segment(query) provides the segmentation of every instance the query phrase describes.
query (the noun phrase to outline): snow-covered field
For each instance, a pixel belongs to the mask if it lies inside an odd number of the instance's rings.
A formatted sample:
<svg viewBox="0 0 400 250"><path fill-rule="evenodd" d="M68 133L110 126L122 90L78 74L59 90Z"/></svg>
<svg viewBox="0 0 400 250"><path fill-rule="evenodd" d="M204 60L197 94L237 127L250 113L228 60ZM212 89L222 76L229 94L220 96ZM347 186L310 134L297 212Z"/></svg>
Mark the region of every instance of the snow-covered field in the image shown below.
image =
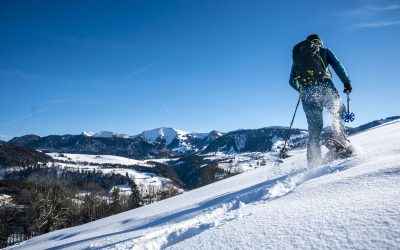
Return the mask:
<svg viewBox="0 0 400 250"><path fill-rule="evenodd" d="M276 152L257 152L233 154L227 154L220 152L215 153L211 153L203 155L204 159L209 160L214 160L218 161L218 167L232 173L240 173L248 171L258 167L267 165L268 164L273 164L276 160Z"/></svg>
<svg viewBox="0 0 400 250"><path fill-rule="evenodd" d="M143 207L83 225L38 236L11 248L16 249L201 249L400 249L400 120L396 120L353 136L350 138L357 149L357 155L344 160L338 160L310 170L306 169L305 149L293 152L294 156L277 166L269 162L265 165L210 185Z"/></svg>
<svg viewBox="0 0 400 250"><path fill-rule="evenodd" d="M146 167L155 167L151 162L159 162L161 163L169 161L171 159L161 159L143 160L139 160L131 159L123 157L110 155L98 155L76 154L71 154L63 153L65 154L55 153L48 153L48 155L57 160L66 161L72 161L82 163L87 162L91 163L104 164L114 164L125 165L129 166L130 165L134 165Z"/></svg>
<svg viewBox="0 0 400 250"><path fill-rule="evenodd" d="M169 179L162 177L150 172L142 172L128 167L133 165L151 168L155 166L150 162L157 162L161 163L169 161L169 159L136 160L117 156L107 155L97 155L73 154L47 153L56 160L55 165L63 169L72 171L77 170L94 170L102 172L106 174L111 174L111 173L123 175L128 175L138 186L142 193L146 193L142 190L157 190L168 187L171 182ZM105 164L113 164L121 166L119 167L104 167Z"/></svg>

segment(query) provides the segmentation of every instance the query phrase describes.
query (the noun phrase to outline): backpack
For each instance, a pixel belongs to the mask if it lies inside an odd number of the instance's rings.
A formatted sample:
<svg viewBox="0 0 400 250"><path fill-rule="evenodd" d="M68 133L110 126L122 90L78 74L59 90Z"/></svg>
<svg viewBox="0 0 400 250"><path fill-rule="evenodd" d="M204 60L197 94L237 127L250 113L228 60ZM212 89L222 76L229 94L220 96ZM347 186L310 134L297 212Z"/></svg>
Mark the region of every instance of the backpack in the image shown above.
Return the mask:
<svg viewBox="0 0 400 250"><path fill-rule="evenodd" d="M296 74L296 81L303 86L314 84L316 81L324 79L326 75L326 68L322 59L319 54L318 48L312 41L306 40L299 43L293 47L292 53L293 63Z"/></svg>

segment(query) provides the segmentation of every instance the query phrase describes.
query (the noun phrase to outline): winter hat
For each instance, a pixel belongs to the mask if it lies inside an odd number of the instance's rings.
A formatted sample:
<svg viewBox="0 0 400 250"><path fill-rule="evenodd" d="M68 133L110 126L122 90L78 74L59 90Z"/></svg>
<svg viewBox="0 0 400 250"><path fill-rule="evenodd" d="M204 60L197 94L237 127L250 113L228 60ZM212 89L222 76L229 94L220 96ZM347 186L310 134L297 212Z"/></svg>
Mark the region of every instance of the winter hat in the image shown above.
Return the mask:
<svg viewBox="0 0 400 250"><path fill-rule="evenodd" d="M320 36L316 34L312 34L308 36L307 39L307 40L312 41L318 40L322 46L323 43L322 40Z"/></svg>

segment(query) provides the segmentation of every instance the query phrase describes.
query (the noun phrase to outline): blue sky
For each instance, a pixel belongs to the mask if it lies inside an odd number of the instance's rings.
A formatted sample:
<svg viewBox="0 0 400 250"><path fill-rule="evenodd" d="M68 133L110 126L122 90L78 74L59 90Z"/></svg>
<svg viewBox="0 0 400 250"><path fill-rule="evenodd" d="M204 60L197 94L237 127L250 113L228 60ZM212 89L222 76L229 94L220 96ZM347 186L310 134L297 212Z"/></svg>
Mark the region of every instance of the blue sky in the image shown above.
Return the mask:
<svg viewBox="0 0 400 250"><path fill-rule="evenodd" d="M331 48L345 67L351 78L354 90L351 96L351 109L356 115L355 126L377 119L400 114L400 85L398 73L400 65L400 1L369 1L365 0L345 1L265 1L175 0L163 1L12 1L2 0L0 4L0 78L1 90L0 141L27 134L78 134L82 132L106 130L126 133L132 135L158 127L174 127L189 131L206 132L215 129L225 132L242 128L258 128L275 125L288 126L297 101L297 94L288 85L292 46L313 32L322 35L325 46ZM300 108L294 127L307 128L304 112ZM341 92L344 87L335 74L334 83Z"/></svg>

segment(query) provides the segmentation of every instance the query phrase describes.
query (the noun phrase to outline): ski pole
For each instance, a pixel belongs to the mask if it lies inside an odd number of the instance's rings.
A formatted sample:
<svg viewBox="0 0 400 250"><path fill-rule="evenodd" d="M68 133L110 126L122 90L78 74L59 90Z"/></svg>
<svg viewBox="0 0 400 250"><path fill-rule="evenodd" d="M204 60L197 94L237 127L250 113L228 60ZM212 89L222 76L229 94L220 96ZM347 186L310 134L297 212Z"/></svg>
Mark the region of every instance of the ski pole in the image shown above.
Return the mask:
<svg viewBox="0 0 400 250"><path fill-rule="evenodd" d="M355 114L351 112L350 111L350 101L349 92L345 92L347 93L347 111L342 115L342 119L346 122L353 122L355 119Z"/></svg>
<svg viewBox="0 0 400 250"><path fill-rule="evenodd" d="M295 117L301 99L302 93L302 87L303 86L299 85L300 90L299 91L299 95L295 110L293 116L288 130L285 137L286 137L285 140L284 145L280 152L279 156L279 160L283 159L284 155L286 152L286 146L289 139L290 138L291 130Z"/></svg>

